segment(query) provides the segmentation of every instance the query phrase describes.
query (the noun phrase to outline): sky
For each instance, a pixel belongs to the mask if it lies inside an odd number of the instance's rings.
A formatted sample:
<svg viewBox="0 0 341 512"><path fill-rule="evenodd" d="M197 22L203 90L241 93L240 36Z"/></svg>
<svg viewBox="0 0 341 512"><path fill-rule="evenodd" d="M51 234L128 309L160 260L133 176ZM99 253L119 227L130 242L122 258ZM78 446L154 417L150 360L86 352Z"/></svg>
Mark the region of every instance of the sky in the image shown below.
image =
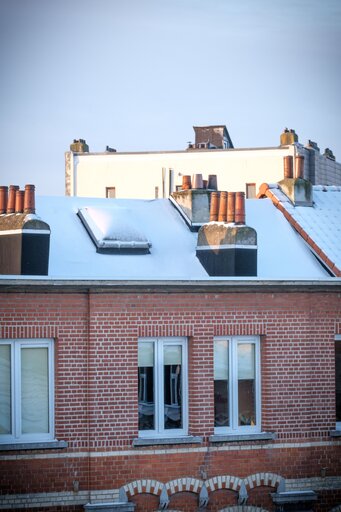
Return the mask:
<svg viewBox="0 0 341 512"><path fill-rule="evenodd" d="M85 138L92 152L104 151L107 145L121 151L183 150L194 140L193 125L226 124L235 148L278 146L280 134L286 126L295 130L304 145L309 139L317 142L323 153L326 147L332 149L337 161L341 161L341 0L113 0L0 0L0 185L34 183L38 195L64 195L64 154L74 139Z"/></svg>

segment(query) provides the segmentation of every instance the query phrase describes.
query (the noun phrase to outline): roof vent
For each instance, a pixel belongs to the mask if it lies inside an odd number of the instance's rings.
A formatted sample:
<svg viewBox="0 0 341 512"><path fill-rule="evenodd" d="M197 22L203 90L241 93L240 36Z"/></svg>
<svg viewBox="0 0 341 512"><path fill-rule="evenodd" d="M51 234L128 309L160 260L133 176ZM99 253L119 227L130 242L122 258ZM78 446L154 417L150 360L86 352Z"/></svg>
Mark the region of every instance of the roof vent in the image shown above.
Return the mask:
<svg viewBox="0 0 341 512"><path fill-rule="evenodd" d="M0 274L11 275L47 275L49 258L50 228L48 224L44 222L35 215L35 189L34 185L25 185L25 191L20 190L18 186L10 185L8 189L7 186L0 186Z"/></svg>
<svg viewBox="0 0 341 512"><path fill-rule="evenodd" d="M196 255L207 272L211 276L257 276L257 234L254 229L245 225L245 196L244 192L220 192L219 197L217 193L212 193L211 200L210 219L214 219L218 216L218 221L212 220L201 227L198 233L198 240L197 244Z"/></svg>
<svg viewBox="0 0 341 512"><path fill-rule="evenodd" d="M296 155L295 160L295 174L293 170L293 156L285 156L283 161L284 163L284 179L278 183L281 190L295 206L313 206L312 197L313 191L311 182L304 179L304 156L300 155Z"/></svg>

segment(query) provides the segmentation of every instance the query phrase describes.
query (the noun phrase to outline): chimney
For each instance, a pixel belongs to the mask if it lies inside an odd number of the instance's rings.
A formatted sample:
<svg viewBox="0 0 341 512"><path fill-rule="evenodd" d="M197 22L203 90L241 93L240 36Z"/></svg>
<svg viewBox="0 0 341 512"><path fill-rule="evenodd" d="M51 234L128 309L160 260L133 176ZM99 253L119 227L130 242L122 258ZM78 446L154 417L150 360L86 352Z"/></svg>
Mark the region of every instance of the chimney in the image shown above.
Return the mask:
<svg viewBox="0 0 341 512"><path fill-rule="evenodd" d="M7 209L8 191L8 187L6 186L0 186L0 215L3 214L5 214Z"/></svg>
<svg viewBox="0 0 341 512"><path fill-rule="evenodd" d="M70 146L70 150L75 153L82 153L89 152L89 147L84 139L74 139L72 144Z"/></svg>
<svg viewBox="0 0 341 512"><path fill-rule="evenodd" d="M9 188L8 200L6 210L5 209L4 197L7 187L0 187L0 212L5 210L0 217L0 274L5 275L48 275L48 269L50 234L50 226L35 215L35 208L34 185L25 185L25 191L19 189L19 187L11 185Z"/></svg>
<svg viewBox="0 0 341 512"><path fill-rule="evenodd" d="M292 129L285 128L280 137L280 144L281 146L290 145L295 143L298 142L298 137L294 130Z"/></svg>
<svg viewBox="0 0 341 512"><path fill-rule="evenodd" d="M295 176L293 176L293 158L290 156L286 156L283 161L284 167L284 179L279 182L278 184L283 193L287 196L294 206L312 206L313 203L312 198L313 191L311 182L304 179L304 156L300 155L296 155L295 160Z"/></svg>
<svg viewBox="0 0 341 512"><path fill-rule="evenodd" d="M171 193L170 200L172 203L178 210L188 225L191 231L197 231L205 223L209 222L210 218L210 212L211 196L213 195L213 191L217 189L217 175L209 175L207 180L203 180L202 174L195 174L191 181L191 177L187 175L183 176L182 181L182 190ZM204 181L207 181L207 188L203 188L204 184ZM218 216L218 210L215 214Z"/></svg>
<svg viewBox="0 0 341 512"><path fill-rule="evenodd" d="M212 221L203 225L199 230L197 244L196 255L207 272L211 276L241 276L257 276L257 234L254 229L245 225L245 196L244 192L229 192L227 196L227 222L218 222ZM219 215L225 208L225 220L226 218L226 193L221 192L220 196ZM217 199L213 192L212 197L211 204Z"/></svg>

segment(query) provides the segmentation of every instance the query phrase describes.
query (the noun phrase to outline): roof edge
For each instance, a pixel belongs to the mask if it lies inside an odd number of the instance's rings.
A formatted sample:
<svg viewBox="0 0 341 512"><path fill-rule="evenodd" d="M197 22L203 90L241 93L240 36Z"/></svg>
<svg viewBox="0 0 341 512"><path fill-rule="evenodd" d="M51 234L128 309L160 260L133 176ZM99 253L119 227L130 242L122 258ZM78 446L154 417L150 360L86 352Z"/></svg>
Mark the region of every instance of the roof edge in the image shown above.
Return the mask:
<svg viewBox="0 0 341 512"><path fill-rule="evenodd" d="M317 280L261 280L257 278L253 279L232 279L224 280L220 279L202 280L119 280L115 281L111 280L62 279L30 278L19 279L15 278L0 278L0 293L24 291L34 293L44 291L55 293L80 292L86 292L90 291L97 292L130 293L138 289L150 292L186 292L191 293L197 291L218 292L227 292L248 293L280 291L285 292L298 292L307 291L312 292L331 291L341 293L341 278L333 278Z"/></svg>
<svg viewBox="0 0 341 512"><path fill-rule="evenodd" d="M333 275L337 277L341 277L341 271L334 262L332 262L328 256L322 250L313 240L309 235L294 218L284 206L280 200L276 196L272 191L270 185L264 182L260 187L257 195L257 199L269 198L277 209L281 212L289 223L295 230L303 239L313 253L327 268Z"/></svg>

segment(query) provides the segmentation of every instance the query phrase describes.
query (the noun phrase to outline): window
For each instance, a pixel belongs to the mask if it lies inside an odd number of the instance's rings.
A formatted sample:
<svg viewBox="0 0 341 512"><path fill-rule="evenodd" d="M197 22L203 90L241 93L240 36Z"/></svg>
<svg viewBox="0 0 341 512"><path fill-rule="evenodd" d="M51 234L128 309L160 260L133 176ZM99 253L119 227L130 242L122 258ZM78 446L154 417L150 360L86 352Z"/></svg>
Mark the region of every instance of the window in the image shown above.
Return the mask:
<svg viewBox="0 0 341 512"><path fill-rule="evenodd" d="M187 340L183 338L147 338L139 340L138 348L138 400L139 422L139 436L144 437L170 437L187 434Z"/></svg>
<svg viewBox="0 0 341 512"><path fill-rule="evenodd" d="M260 373L259 337L219 337L214 340L214 399L215 433L235 432L239 434L243 433L260 432Z"/></svg>
<svg viewBox="0 0 341 512"><path fill-rule="evenodd" d="M341 430L341 335L337 335L335 342L335 370L336 392L336 428Z"/></svg>
<svg viewBox="0 0 341 512"><path fill-rule="evenodd" d="M0 443L31 442L40 442L54 439L53 426L53 340L34 340L22 339L20 340L0 340Z"/></svg>
<svg viewBox="0 0 341 512"><path fill-rule="evenodd" d="M116 188L114 187L106 187L106 198L116 198Z"/></svg>
<svg viewBox="0 0 341 512"><path fill-rule="evenodd" d="M246 198L252 199L250 198L256 198L256 184L254 183L246 183Z"/></svg>

